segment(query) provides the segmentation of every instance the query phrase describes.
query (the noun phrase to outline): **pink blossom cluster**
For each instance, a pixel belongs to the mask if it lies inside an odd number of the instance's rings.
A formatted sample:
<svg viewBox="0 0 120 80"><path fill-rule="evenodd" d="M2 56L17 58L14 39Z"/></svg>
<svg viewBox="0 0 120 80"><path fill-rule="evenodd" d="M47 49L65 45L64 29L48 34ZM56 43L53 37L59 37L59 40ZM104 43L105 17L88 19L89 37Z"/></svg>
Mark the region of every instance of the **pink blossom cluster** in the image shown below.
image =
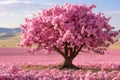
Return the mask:
<svg viewBox="0 0 120 80"><path fill-rule="evenodd" d="M22 40L20 44L21 46L30 47L33 45L37 45L35 49L31 49L33 50L31 51L38 50L41 48L45 48L51 50L53 50L53 46L57 46L62 49L64 41L65 42L69 42L72 48L72 46L76 46L79 47L82 45L84 45L84 47L95 52L99 53L103 53L104 50L112 43L116 42L117 41L113 38L116 37L118 35L119 31L111 31L115 28L108 23L110 19L111 18L106 18L103 13L99 13L97 14L92 11L92 9L96 7L94 4L88 6L85 4L77 5L79 4L70 4L68 3L63 6L55 6L51 8L42 10L43 11L39 12L39 16L35 16L31 19L27 18L24 20L26 21L25 24L21 25L22 33Z"/></svg>
<svg viewBox="0 0 120 80"><path fill-rule="evenodd" d="M14 65L11 65L9 64L9 65L6 65L7 68L5 68L5 65L2 66L2 65L0 65L0 80L120 80L120 71L117 71L117 70L112 70L112 71L105 71L106 70L92 71L92 70L87 70L87 71L84 71L84 70L59 70L59 69L52 68L51 70L50 68L42 69L42 70L24 70L20 67L20 64L19 65L15 65L15 64ZM27 65L27 64L24 64L24 66ZM35 66L31 64L31 66ZM23 66L23 64L21 64ZM30 66L30 64L28 64ZM104 66L104 64L102 64ZM40 64L39 64L40 67ZM115 64L114 64L115 65ZM93 68L94 68L94 67ZM119 68L120 69L120 68ZM2 69L2 70L1 70ZM4 69L4 70L3 70Z"/></svg>

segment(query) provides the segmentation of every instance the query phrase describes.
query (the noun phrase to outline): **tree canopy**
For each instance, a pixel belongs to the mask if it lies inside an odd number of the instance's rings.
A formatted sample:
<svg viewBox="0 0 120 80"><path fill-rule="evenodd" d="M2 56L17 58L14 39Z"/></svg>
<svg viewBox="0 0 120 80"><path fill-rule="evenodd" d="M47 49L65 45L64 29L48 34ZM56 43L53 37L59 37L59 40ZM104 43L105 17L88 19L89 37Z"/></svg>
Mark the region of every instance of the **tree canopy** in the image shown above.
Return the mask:
<svg viewBox="0 0 120 80"><path fill-rule="evenodd" d="M82 45L82 47L95 52L98 53L104 53L104 50L111 44L116 42L117 40L114 38L118 35L119 31L113 31L114 27L109 24L110 17L105 17L103 13L99 12L100 13L96 13L92 11L96 6L93 4L89 6L88 6L85 4L77 5L79 4L70 4L68 3L62 6L58 6L58 5L48 9L44 9L38 13L40 15L35 15L32 19L26 18L25 20L25 24L23 24L21 25L22 33L22 39L20 44L21 46L30 47L33 45L37 46L32 50L38 50L42 48L44 48L50 50L54 50L54 46L55 46L62 50L64 47L63 45L67 42L70 48L79 49Z"/></svg>

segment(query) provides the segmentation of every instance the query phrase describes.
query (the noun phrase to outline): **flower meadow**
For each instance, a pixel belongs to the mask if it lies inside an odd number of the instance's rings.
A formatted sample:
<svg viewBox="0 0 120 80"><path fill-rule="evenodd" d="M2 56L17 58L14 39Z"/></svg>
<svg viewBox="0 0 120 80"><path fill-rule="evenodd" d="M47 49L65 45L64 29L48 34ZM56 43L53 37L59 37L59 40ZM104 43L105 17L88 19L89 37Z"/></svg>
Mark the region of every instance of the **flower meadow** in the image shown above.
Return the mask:
<svg viewBox="0 0 120 80"><path fill-rule="evenodd" d="M4 57L0 60L4 59L3 64L1 62L0 67L0 80L120 80L120 63L118 59L118 62L114 61L113 57L116 58L120 58L113 51L114 55L115 56L110 56L113 54L105 54L107 55L103 57L99 55L97 56L100 57L96 59L94 55L90 57L86 54L81 54L79 58L78 56L79 52L86 53L81 51L83 50L83 51L87 49L88 53L92 53L103 54L108 51L107 50L109 46L117 41L115 37L120 33L120 29L119 31L115 31L113 32L114 27L110 25L109 24L110 17L105 17L101 12L96 14L91 10L96 7L94 4L88 6L84 4L79 5L77 4L70 4L68 3L63 6L56 6L52 8L48 9L45 9L38 13L40 15L36 15L31 19L27 18L25 19L25 23L20 26L22 30L22 37L21 41L18 45L22 47L27 47L31 49L27 53L32 54L36 57L31 56L29 56L29 58L31 57L31 63L27 62L25 62L22 55L20 57L22 58L15 58L14 62L19 61L23 62L21 63L9 63L10 61L9 62L5 64L5 56L2 57ZM40 48L47 50L47 55L37 54L42 49ZM61 64L58 62L63 60L64 58L64 62ZM45 51L41 51L41 53L45 54ZM58 54L54 55L54 51L58 52L56 53ZM53 50L53 55L49 56L52 52ZM72 60L77 57L76 61ZM113 58L113 63L108 61L112 61ZM22 53L16 50L16 52L17 52ZM8 56L11 60L10 56ZM82 69L78 69L78 67L80 68ZM86 59L86 61L83 60ZM14 57L16 56L11 56ZM46 58L44 57L47 56ZM42 62L37 62L40 61Z"/></svg>
<svg viewBox="0 0 120 80"><path fill-rule="evenodd" d="M82 63L77 65L80 67L82 67L82 69L78 70L68 69L60 70L56 67L53 67L56 65L53 65L58 63L49 64L45 63L46 64L37 63L39 64L27 63L20 63L22 64L18 63L20 64L0 64L0 80L120 80L120 63L108 63L110 64L106 63Z"/></svg>

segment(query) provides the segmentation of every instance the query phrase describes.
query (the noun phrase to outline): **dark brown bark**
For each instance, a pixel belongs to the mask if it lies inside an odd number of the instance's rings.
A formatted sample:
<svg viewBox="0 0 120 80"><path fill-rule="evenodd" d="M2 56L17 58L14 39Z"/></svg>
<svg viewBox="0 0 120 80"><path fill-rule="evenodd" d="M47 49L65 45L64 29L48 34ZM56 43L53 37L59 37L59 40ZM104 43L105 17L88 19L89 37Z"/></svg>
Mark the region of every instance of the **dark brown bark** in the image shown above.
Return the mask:
<svg viewBox="0 0 120 80"><path fill-rule="evenodd" d="M72 63L72 62L74 58L78 55L79 51L82 49L83 45L81 45L77 50L77 46L73 47L75 48L69 47L69 46L67 42L65 42L64 45L64 52L57 47L55 45L54 48L57 52L60 52L58 53L62 55L64 59L64 63L63 64L60 68L61 69L67 68L68 69L82 69L77 67ZM71 53L68 53L69 52Z"/></svg>
<svg viewBox="0 0 120 80"><path fill-rule="evenodd" d="M82 69L78 67L77 67L72 63L73 59L68 58L67 57L64 61L63 65L59 68L62 69Z"/></svg>

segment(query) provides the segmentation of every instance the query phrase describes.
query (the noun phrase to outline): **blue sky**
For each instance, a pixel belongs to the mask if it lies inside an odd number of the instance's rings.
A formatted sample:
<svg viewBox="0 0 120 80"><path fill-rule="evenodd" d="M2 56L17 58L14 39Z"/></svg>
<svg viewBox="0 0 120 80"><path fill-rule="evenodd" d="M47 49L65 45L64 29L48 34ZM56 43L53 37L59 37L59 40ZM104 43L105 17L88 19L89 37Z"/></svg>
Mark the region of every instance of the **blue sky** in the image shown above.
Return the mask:
<svg viewBox="0 0 120 80"><path fill-rule="evenodd" d="M102 12L107 16L109 17L110 16L112 17L110 21L110 24L115 27L117 28L115 29L120 29L120 20L119 22L120 16L120 0L0 0L0 27L4 27L11 28L19 27L20 25L20 24L24 23L24 18L27 17L32 17L32 14L35 13L36 13L42 9L40 8L49 8L55 5L63 5L68 2L72 4L76 3L80 4L84 2L85 3L88 5L93 4L95 4L97 7L93 10L97 13L98 12Z"/></svg>

